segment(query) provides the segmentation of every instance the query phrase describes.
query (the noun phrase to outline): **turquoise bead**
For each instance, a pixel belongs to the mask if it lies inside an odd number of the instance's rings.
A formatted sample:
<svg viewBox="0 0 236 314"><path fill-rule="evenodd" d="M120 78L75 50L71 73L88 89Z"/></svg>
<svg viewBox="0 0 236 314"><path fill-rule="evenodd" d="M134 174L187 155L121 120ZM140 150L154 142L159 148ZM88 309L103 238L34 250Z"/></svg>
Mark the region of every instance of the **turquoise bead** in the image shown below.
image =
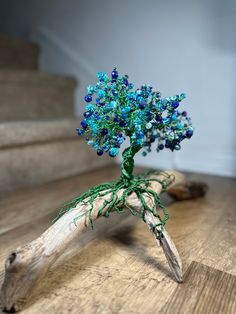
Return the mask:
<svg viewBox="0 0 236 314"><path fill-rule="evenodd" d="M117 156L119 151L118 148L111 148L109 152L110 157L116 157Z"/></svg>
<svg viewBox="0 0 236 314"><path fill-rule="evenodd" d="M179 97L180 100L182 100L186 98L187 97L185 93L181 93Z"/></svg>
<svg viewBox="0 0 236 314"><path fill-rule="evenodd" d="M112 108L112 109L116 107L116 101L111 101L110 104L110 108Z"/></svg>
<svg viewBox="0 0 236 314"><path fill-rule="evenodd" d="M171 117L171 120L174 121L178 118L177 117L174 113Z"/></svg>
<svg viewBox="0 0 236 314"><path fill-rule="evenodd" d="M99 80L99 81L103 81L107 78L107 74L104 72L99 72L98 71L97 76Z"/></svg>
<svg viewBox="0 0 236 314"><path fill-rule="evenodd" d="M184 127L182 123L178 123L176 127L178 128L176 129L183 129L183 127Z"/></svg>
<svg viewBox="0 0 236 314"><path fill-rule="evenodd" d="M91 104L87 105L86 106L86 110L89 111L94 111L94 106Z"/></svg>
<svg viewBox="0 0 236 314"><path fill-rule="evenodd" d="M106 94L104 90L99 90L97 94L99 98L104 98Z"/></svg>
<svg viewBox="0 0 236 314"><path fill-rule="evenodd" d="M164 123L162 124L167 124L171 121L170 120L169 118L164 118L162 122Z"/></svg>
<svg viewBox="0 0 236 314"><path fill-rule="evenodd" d="M91 85L90 84L87 88L87 91L89 95L92 95L95 91L94 87Z"/></svg>

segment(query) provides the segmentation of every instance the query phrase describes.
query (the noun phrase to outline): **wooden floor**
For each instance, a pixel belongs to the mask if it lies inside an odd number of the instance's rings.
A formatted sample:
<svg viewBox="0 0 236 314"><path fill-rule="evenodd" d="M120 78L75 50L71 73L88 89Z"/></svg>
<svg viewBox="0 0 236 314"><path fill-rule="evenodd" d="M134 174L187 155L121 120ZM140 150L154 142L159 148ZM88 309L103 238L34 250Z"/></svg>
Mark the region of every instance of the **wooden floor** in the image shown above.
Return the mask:
<svg viewBox="0 0 236 314"><path fill-rule="evenodd" d="M180 253L186 273L184 284L177 284L173 279L162 251L142 221L130 215L123 216L115 214L108 219L103 219L95 225L95 231L88 230L75 244L76 252L66 263L57 265L33 294L22 313L58 313L115 313L175 313L236 313L236 179L196 174L190 174L189 179L194 180L200 180L209 184L210 190L205 198L195 200L174 203L167 197L162 198L167 202L171 218L168 223L167 228L174 240ZM32 240L42 233L50 224L58 208L64 203L93 185L119 178L119 168L113 166L82 175L29 190L11 194L0 200L0 281L3 280L4 261L8 253L14 248Z"/></svg>

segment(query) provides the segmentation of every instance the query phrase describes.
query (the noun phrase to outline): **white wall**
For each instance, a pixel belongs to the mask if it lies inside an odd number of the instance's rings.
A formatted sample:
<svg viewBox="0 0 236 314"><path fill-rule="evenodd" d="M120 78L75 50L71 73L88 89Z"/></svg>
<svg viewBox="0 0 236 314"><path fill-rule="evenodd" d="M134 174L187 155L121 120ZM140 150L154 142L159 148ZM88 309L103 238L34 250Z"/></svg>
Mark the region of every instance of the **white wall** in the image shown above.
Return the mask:
<svg viewBox="0 0 236 314"><path fill-rule="evenodd" d="M30 0L0 1L0 30L10 34L33 39L43 46L42 66L46 71L74 74L81 84L77 92L77 113L82 112L84 89L87 84L94 81L96 71L101 70L109 71L116 65L120 72L129 74L131 81L138 85L144 82L150 83L165 96L185 91L189 97L183 105L191 115L196 129L194 137L184 145L181 151L173 154L166 152L158 154L153 153L146 157L137 157L137 164L155 167L167 167L225 175L236 175L236 134L234 124L236 113L235 107L236 55L235 29L236 25L236 2L232 0L194 0L166 1L156 0L118 0L83 1L69 0Z"/></svg>

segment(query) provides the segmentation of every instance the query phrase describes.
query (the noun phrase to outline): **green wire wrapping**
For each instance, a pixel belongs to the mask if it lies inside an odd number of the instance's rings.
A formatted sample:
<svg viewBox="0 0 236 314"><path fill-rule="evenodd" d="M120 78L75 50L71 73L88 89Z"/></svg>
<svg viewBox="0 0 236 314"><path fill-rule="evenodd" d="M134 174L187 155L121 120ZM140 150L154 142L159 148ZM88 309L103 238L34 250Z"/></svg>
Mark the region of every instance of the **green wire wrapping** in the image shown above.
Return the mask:
<svg viewBox="0 0 236 314"><path fill-rule="evenodd" d="M62 207L54 221L58 220L63 215L74 208L79 204L88 205L88 209L86 211L74 218L74 225L80 219L86 215L88 215L92 228L94 227L92 216L92 212L94 207L94 202L98 197L102 197L108 194L112 194L109 200L104 200L103 204L98 212L98 216L104 215L106 217L109 217L110 213L115 210L119 213L123 212L125 209L129 210L132 215L142 218L145 222L145 212L147 211L151 212L154 216L159 218L160 224L155 225L160 227L162 233L162 231L164 226L169 218L169 214L165 207L162 203L158 194L154 191L150 189L150 184L154 181L160 183L164 191L174 180L174 176L162 171L161 174L165 176L165 180L159 180L149 176L161 173L157 171L150 171L144 174L133 176L134 160L134 156L142 147L134 147L130 146L124 150L122 155L123 159L121 168L122 170L122 174L119 180L115 182L105 183L94 187L90 189L77 198L74 199ZM127 198L131 193L135 193L141 204L139 211L136 211L127 204ZM153 206L151 207L146 203L146 199L151 198L153 201ZM117 194L119 190L123 190L122 194L119 198ZM106 211L103 215L103 212L106 207Z"/></svg>

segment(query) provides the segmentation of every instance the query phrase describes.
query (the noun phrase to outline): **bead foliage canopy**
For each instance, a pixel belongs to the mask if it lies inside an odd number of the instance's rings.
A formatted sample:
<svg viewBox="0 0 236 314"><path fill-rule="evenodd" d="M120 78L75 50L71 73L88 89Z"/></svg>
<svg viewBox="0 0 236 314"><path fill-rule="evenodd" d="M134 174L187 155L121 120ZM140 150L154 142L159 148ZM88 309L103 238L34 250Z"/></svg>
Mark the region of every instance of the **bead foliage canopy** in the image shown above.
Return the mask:
<svg viewBox="0 0 236 314"><path fill-rule="evenodd" d="M84 118L81 122L81 128L76 129L79 135L85 135L87 141L97 153L100 156L107 152L112 157L117 156L120 148L126 137L130 137L130 145L142 148L144 157L152 148L156 142L155 149L159 151L167 148L171 150L179 150L181 141L187 138L191 138L193 131L191 120L187 115L186 111L179 111L180 102L186 97L184 93L170 97L161 98L160 91L154 91L150 85L143 85L135 90L133 84L129 82L127 75L119 76L116 67L111 73L111 78L104 72L97 73L98 81L95 85L89 85L87 88L87 95L83 98L87 104L84 114Z"/></svg>

